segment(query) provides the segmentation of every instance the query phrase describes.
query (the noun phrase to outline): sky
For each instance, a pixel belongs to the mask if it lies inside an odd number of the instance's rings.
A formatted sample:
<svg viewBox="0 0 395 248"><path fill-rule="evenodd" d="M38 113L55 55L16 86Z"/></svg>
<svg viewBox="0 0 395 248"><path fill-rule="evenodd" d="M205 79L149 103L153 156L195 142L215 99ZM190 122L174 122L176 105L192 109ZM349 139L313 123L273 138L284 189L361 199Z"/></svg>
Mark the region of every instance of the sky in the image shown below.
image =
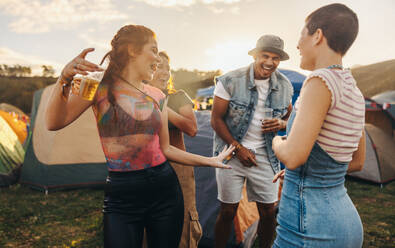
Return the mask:
<svg viewBox="0 0 395 248"><path fill-rule="evenodd" d="M32 67L34 74L41 74L41 65L52 65L59 74L64 65L87 47L95 47L95 51L87 56L87 59L95 63L99 63L104 54L110 50L111 39L120 28L128 23L149 26L157 35L159 50L166 50L171 59L172 69L222 70L224 72L246 66L253 62L252 57L247 54L250 49L254 48L257 40L263 34L274 34L279 36L285 41L285 51L290 55L290 59L280 63L280 68L296 70L305 74L309 73L299 68L300 56L296 47L306 16L316 9L327 4L337 2L345 4L357 13L360 27L358 37L344 58L343 63L345 67L371 64L395 58L395 0L347 0L341 1L317 0L140 0L0 0L0 64L18 64Z"/></svg>

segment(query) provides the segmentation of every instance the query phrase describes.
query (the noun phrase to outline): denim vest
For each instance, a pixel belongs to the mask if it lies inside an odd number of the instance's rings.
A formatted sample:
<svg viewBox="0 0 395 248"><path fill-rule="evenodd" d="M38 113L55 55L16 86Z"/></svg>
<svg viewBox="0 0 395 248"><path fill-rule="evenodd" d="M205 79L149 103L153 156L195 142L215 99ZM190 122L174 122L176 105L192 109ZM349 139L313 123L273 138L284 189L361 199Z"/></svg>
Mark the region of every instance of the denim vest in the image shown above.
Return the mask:
<svg viewBox="0 0 395 248"><path fill-rule="evenodd" d="M253 117L258 100L258 92L256 88L254 77L254 62L250 66L235 70L215 78L216 83L220 81L231 97L229 101L228 110L224 117L225 124L227 125L229 131L234 139L240 143L247 131ZM276 70L270 77L268 94L264 107L273 108L273 118L281 118L287 113L287 109L291 101L293 93L293 89L292 85L285 75ZM269 160L273 170L276 174L280 169L280 164L272 149L272 140L277 133L267 133L263 135L266 141L266 148ZM214 139L213 152L214 156L218 155L226 144L215 132Z"/></svg>

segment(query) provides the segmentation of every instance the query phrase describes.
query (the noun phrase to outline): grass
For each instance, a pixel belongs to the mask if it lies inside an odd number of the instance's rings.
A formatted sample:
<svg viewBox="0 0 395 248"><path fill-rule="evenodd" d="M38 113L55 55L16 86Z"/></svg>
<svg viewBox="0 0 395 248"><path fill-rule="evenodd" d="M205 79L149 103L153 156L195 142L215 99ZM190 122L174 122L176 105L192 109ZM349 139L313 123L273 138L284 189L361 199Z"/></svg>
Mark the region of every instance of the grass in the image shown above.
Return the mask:
<svg viewBox="0 0 395 248"><path fill-rule="evenodd" d="M381 188L374 184L368 184L365 182L347 180L346 185L350 196L357 208L362 220L364 229L364 240L363 247L370 248L376 247L387 248L394 247L395 241L395 182L390 183Z"/></svg>
<svg viewBox="0 0 395 248"><path fill-rule="evenodd" d="M103 246L102 217L101 209L103 198L103 191L90 189L56 192L46 195L40 192L18 185L14 185L8 188L0 188L0 247L9 248L26 248L59 247L64 248L69 247L94 248ZM390 183L381 188L377 185L364 182L347 179L346 184L350 196L359 211L364 227L364 247L392 247L395 242L395 182ZM258 247L256 242L254 247Z"/></svg>
<svg viewBox="0 0 395 248"><path fill-rule="evenodd" d="M103 198L103 191L86 189L82 190L55 192L48 195L19 185L15 185L8 188L0 189L0 247L8 248L15 247L21 248L34 247L102 247L102 216L101 209Z"/></svg>

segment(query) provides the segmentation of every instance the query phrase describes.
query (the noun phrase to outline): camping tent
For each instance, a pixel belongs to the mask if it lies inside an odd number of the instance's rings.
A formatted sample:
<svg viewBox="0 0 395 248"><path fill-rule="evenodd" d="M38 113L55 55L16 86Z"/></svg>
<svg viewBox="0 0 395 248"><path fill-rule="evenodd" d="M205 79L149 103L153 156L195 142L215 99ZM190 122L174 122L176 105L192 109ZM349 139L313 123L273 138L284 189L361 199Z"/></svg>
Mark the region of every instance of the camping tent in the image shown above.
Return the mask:
<svg viewBox="0 0 395 248"><path fill-rule="evenodd" d="M395 91L387 91L376 95L372 97L372 100L379 104L384 112L386 114L387 118L391 124L392 129L392 133L390 134L394 135L395 123ZM389 125L387 123L387 129ZM388 129L387 132L389 131Z"/></svg>
<svg viewBox="0 0 395 248"><path fill-rule="evenodd" d="M395 142L392 137L383 131L382 129L371 124L365 123L366 141L366 157L363 169L358 172L349 173L349 175L355 177L373 182L382 184L391 181L395 179Z"/></svg>
<svg viewBox="0 0 395 248"><path fill-rule="evenodd" d="M8 186L16 182L18 178L19 174L19 169L23 161L25 153L21 144L17 136L13 130L2 116L0 116L0 187Z"/></svg>
<svg viewBox="0 0 395 248"><path fill-rule="evenodd" d="M395 179L395 141L394 137L395 119L394 113L395 109L395 91L391 91L389 92L385 92L375 96L370 99L365 99L365 105L366 111L365 116L366 122L365 126L366 136L366 159L362 171L350 173L348 174L351 176L381 184L391 181Z"/></svg>
<svg viewBox="0 0 395 248"><path fill-rule="evenodd" d="M22 168L21 179L21 183L46 192L50 190L68 188L74 188L78 187L104 185L107 174L105 159L101 146L92 109L90 108L81 115L75 122L59 131L47 131L44 120L44 116L48 101L53 85L35 92L32 105L31 124L31 131L28 139L24 164Z"/></svg>
<svg viewBox="0 0 395 248"><path fill-rule="evenodd" d="M195 167L196 197L197 210L199 214L199 220L202 226L203 232L203 236L199 243L199 248L213 247L214 241L214 229L215 223L219 210L220 203L217 199L217 187L214 168L199 167ZM242 200L239 205L238 211L233 223L231 237L228 243L227 247L252 247L254 241L256 236L258 215L255 203L251 203L247 201L246 192L244 191ZM197 154L208 156L212 156L213 132L210 123L211 111L199 111L195 113L198 125L198 131L196 136L192 138L186 135L184 137L187 151Z"/></svg>
<svg viewBox="0 0 395 248"><path fill-rule="evenodd" d="M395 134L393 133L395 126L395 99L388 102L384 100L380 97L381 93L380 95L374 97L365 99L365 105L366 111L365 116L366 122L374 125L378 127L384 131L384 132L390 136L392 136ZM395 91L393 91L393 92L395 96Z"/></svg>
<svg viewBox="0 0 395 248"><path fill-rule="evenodd" d="M292 98L292 103L294 104L296 100L299 95L301 88L306 77L302 74L298 72L292 70L280 69L279 69L281 73L283 73L291 82L294 89L294 94Z"/></svg>
<svg viewBox="0 0 395 248"><path fill-rule="evenodd" d="M210 87L198 89L196 93L196 98L201 97L213 96L213 91L214 93L215 86L208 86Z"/></svg>
<svg viewBox="0 0 395 248"><path fill-rule="evenodd" d="M0 115L8 124L12 129L17 136L22 145L25 141L27 137L27 131L28 127L29 117L25 115L20 115L14 112L6 112L2 110L0 110Z"/></svg>
<svg viewBox="0 0 395 248"><path fill-rule="evenodd" d="M382 105L384 110L389 113L389 114L394 122L395 120L395 91L387 91L376 95L372 97L372 100Z"/></svg>
<svg viewBox="0 0 395 248"><path fill-rule="evenodd" d="M4 111L5 112L14 112L19 115L24 116L26 115L22 110L15 106L7 103L0 103L0 110Z"/></svg>
<svg viewBox="0 0 395 248"><path fill-rule="evenodd" d="M0 173L0 187L8 186L17 182L20 175L20 168L23 162L25 152L22 145L24 144L27 136L27 129L29 121L29 117L21 110L11 104L1 103L0 106Z"/></svg>

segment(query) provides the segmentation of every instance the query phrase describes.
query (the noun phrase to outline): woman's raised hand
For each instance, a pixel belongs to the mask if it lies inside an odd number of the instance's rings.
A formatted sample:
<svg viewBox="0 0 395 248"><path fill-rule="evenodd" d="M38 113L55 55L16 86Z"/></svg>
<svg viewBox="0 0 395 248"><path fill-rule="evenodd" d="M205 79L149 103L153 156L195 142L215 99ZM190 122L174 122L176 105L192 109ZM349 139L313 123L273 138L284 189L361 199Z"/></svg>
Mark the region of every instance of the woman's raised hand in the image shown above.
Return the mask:
<svg viewBox="0 0 395 248"><path fill-rule="evenodd" d="M226 169L231 169L232 167L223 163L224 160L231 155L235 148L233 145L228 146L230 147L225 146L221 153L218 156L214 157L211 158L212 162L211 167L214 167Z"/></svg>
<svg viewBox="0 0 395 248"><path fill-rule="evenodd" d="M278 181L276 180L280 180L281 185L284 179L285 173L285 169L284 169L282 170L275 175L272 181L274 183Z"/></svg>
<svg viewBox="0 0 395 248"><path fill-rule="evenodd" d="M66 65L63 69L61 75L63 78L70 82L76 74L87 75L89 71L90 72L99 71L103 71L104 69L97 65L85 59L86 55L90 52L94 51L94 48L89 48L85 49L77 56Z"/></svg>

